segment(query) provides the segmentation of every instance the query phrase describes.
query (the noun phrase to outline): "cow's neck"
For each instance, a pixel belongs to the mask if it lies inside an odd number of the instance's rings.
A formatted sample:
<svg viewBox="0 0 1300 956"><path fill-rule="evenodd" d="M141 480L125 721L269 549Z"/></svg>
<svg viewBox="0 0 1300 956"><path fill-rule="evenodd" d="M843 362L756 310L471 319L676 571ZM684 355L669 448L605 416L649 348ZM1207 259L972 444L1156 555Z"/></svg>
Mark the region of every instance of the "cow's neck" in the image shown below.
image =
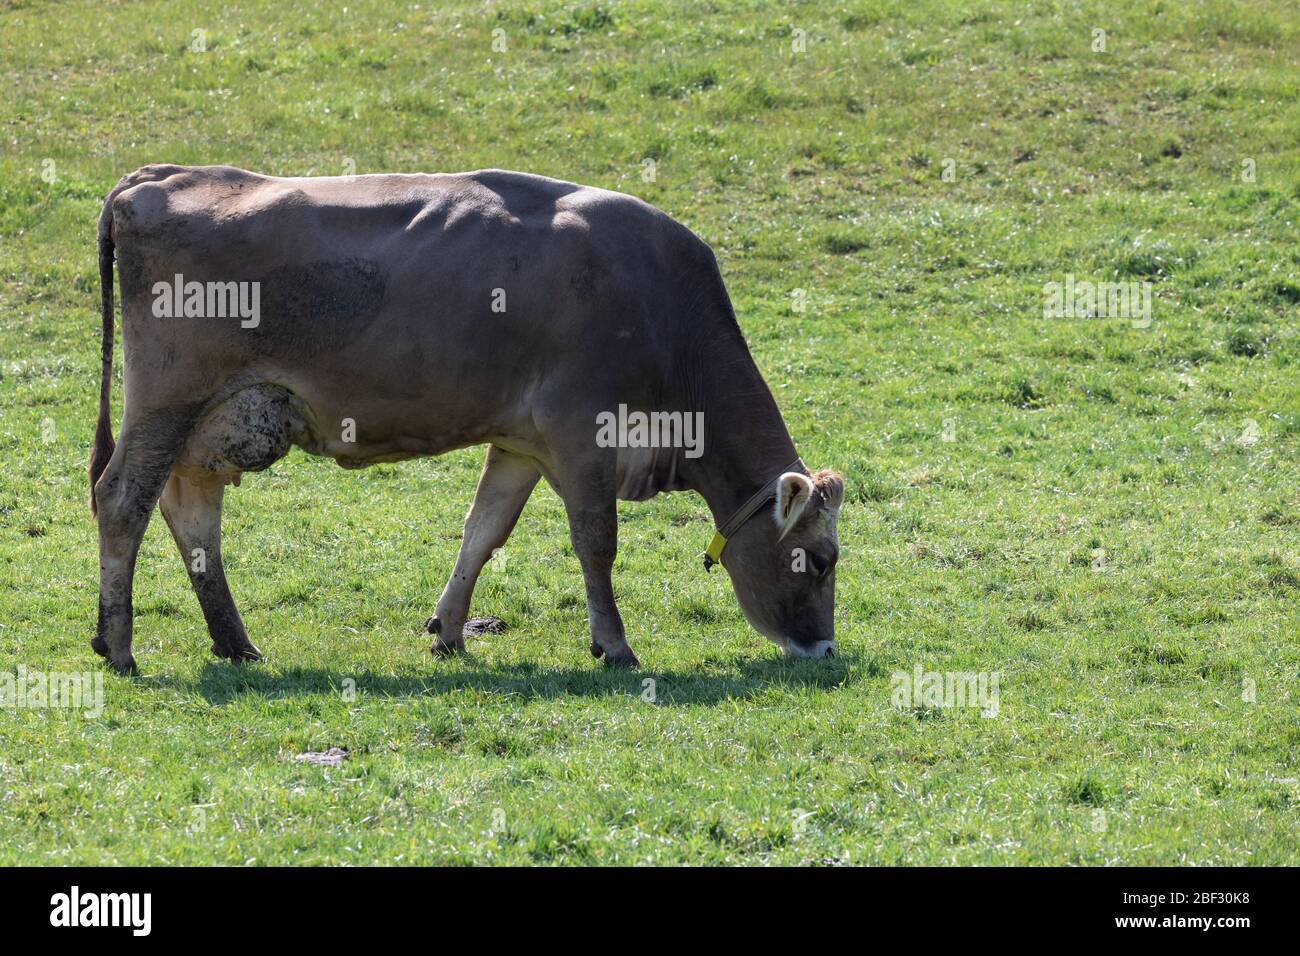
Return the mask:
<svg viewBox="0 0 1300 956"><path fill-rule="evenodd" d="M716 526L726 522L762 485L771 481L798 456L795 447L774 400L739 334L713 340L710 361L694 363L688 388L690 407L704 411L704 451L700 457L691 459L678 452L677 473L684 486L701 493L712 512Z"/></svg>

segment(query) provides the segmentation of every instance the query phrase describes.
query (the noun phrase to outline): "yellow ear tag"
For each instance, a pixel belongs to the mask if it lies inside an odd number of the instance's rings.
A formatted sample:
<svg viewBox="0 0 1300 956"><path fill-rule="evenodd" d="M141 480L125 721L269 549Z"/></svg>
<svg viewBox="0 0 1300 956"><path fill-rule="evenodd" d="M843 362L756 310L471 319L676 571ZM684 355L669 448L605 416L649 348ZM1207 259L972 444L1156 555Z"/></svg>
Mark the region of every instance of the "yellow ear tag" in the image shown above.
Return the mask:
<svg viewBox="0 0 1300 956"><path fill-rule="evenodd" d="M715 532L705 552L704 561L705 570L711 569L712 565L720 562L721 556L727 542L727 539L719 532Z"/></svg>

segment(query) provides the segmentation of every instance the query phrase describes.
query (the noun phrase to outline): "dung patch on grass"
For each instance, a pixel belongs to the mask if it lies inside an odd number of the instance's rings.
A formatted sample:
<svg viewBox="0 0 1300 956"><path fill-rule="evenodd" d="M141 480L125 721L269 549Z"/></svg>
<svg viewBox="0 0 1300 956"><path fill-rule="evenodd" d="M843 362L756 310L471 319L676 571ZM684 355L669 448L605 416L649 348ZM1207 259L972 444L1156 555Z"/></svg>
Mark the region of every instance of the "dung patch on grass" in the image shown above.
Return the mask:
<svg viewBox="0 0 1300 956"><path fill-rule="evenodd" d="M481 616L469 619L464 625L462 633L464 637L477 636L485 634L500 634L507 631L508 625L500 618L493 616Z"/></svg>

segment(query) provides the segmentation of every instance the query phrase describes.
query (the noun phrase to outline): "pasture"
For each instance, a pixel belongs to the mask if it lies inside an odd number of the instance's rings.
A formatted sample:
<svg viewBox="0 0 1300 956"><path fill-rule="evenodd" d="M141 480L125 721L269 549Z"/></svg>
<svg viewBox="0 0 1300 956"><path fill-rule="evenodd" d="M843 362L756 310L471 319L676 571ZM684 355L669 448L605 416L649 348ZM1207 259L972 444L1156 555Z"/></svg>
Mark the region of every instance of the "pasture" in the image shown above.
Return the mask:
<svg viewBox="0 0 1300 956"><path fill-rule="evenodd" d="M740 2L244 3L223 13L197 3L0 3L0 671L104 673L102 714L43 706L0 707L0 863L163 864L714 864L1280 864L1300 862L1300 483L1300 228L1300 17L1289 2ZM84 471L98 397L99 327L94 225L104 195L123 173L150 162L225 163L282 175L514 168L634 193L681 220L715 248L745 335L808 466L844 472L835 660L789 661L744 622L724 573L699 565L712 525L702 498L681 494L621 506L615 586L641 672L608 671L589 655L582 583L558 498L543 484L478 586L472 613L501 616L509 631L472 639L467 657L435 661L421 632L453 562L484 450L351 472L297 452L227 494L224 552L231 585L264 663L239 669L210 656L206 627L164 523L154 515L135 576L137 679L110 675L89 648L97 608L97 554ZM1047 313L1045 286L1073 282L1150 283L1150 317ZM898 676L922 673L997 676L996 710L897 697ZM349 753L335 768L294 759L334 747ZM120 322L114 406L122 408Z"/></svg>

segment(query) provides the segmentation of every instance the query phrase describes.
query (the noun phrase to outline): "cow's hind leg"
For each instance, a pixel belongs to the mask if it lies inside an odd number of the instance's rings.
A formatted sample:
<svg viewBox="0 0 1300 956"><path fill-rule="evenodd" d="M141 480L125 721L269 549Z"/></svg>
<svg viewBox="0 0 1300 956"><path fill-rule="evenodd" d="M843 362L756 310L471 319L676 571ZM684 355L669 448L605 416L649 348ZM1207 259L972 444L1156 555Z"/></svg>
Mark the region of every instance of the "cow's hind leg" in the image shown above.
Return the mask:
<svg viewBox="0 0 1300 956"><path fill-rule="evenodd" d="M540 476L538 469L528 459L490 445L471 509L466 521L460 549L451 575L437 603L434 616L426 622L426 632L436 635L431 650L440 656L464 650L463 628L469 609L474 587L483 567L494 551L505 543Z"/></svg>
<svg viewBox="0 0 1300 956"><path fill-rule="evenodd" d="M261 660L263 656L250 641L226 580L221 553L221 516L225 479L217 476L194 478L173 473L166 484L160 503L162 512L177 545L198 599L212 639L212 653L236 662Z"/></svg>
<svg viewBox="0 0 1300 956"><path fill-rule="evenodd" d="M121 673L135 673L136 665L132 652L133 611L132 600L133 578L138 550L152 512L193 421L190 409L167 409L141 414L126 408L122 432L108 464L94 488L99 537L100 587L97 631L91 647Z"/></svg>
<svg viewBox="0 0 1300 956"><path fill-rule="evenodd" d="M221 554L221 517L224 488L228 484L238 484L242 474L266 469L286 454L303 425L286 390L266 383L243 388L206 414L189 436L162 495L161 508L182 556L209 629L213 654L236 662L261 660L261 652L250 642L226 581Z"/></svg>

